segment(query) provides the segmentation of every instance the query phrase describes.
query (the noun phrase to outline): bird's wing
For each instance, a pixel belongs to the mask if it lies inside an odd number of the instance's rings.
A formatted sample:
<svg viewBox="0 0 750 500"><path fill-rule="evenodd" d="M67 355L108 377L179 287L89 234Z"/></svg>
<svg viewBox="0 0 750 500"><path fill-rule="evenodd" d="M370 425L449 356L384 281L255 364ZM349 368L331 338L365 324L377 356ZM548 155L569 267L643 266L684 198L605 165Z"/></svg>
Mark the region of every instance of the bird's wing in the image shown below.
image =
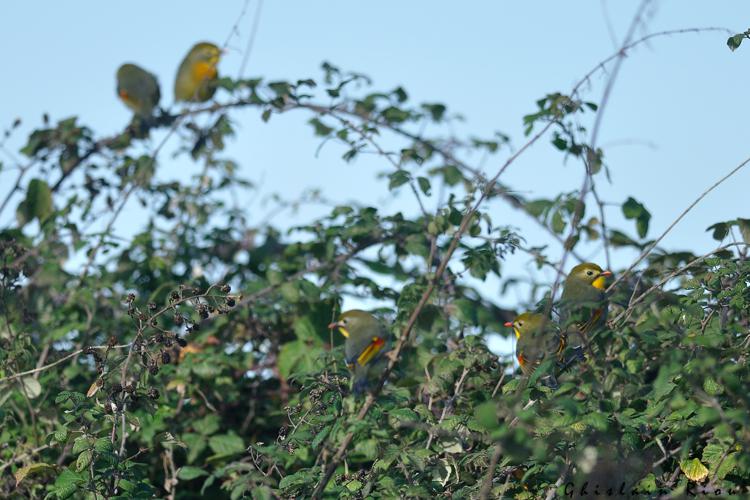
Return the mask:
<svg viewBox="0 0 750 500"><path fill-rule="evenodd" d="M590 318L582 325L580 327L581 333L586 335L592 331L594 327L598 324L603 315L605 311L605 308L598 308L593 310L592 310Z"/></svg>
<svg viewBox="0 0 750 500"><path fill-rule="evenodd" d="M386 344L385 338L379 336L375 336L371 338L369 343L360 351L356 353L346 360L348 365L352 367L355 363L361 366L365 366L376 357Z"/></svg>

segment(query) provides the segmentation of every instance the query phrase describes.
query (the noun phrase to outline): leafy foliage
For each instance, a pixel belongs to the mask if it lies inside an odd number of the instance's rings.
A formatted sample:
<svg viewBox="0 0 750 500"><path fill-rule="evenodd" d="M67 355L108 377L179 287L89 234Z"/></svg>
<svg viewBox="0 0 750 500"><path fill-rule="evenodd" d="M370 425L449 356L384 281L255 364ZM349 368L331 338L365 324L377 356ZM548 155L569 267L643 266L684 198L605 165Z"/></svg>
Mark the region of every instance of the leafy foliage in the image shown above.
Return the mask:
<svg viewBox="0 0 750 500"><path fill-rule="evenodd" d="M504 133L487 138L423 135L425 129L446 131L457 118L444 103L412 103L404 88L371 92L370 79L325 63L320 80L274 81L222 78L220 101L179 115L162 110L150 123L135 120L119 135L101 138L72 117L34 130L21 151L28 163L19 170L16 219L0 230L0 437L0 495L55 498L308 497L318 484L328 498L471 496L535 498L552 489L563 495L585 484L649 495L748 488L750 481L750 400L747 395L750 294L746 218L709 227L720 241L736 227L744 239L704 256L656 249L647 237L651 213L631 196L621 207L624 216L635 221L636 235L603 225L603 217L584 217L588 207L603 209L592 188L607 172L603 151L590 143L584 119L602 110L573 91L545 95L523 120L529 146L546 136L563 157L581 162L585 188L548 199L525 200L497 179L516 157ZM515 314L497 306L481 284L490 277L528 297L518 307L531 309L550 283L523 284L502 269L508 254L524 251L537 266L554 266L554 249L525 247L522 230L494 220L486 201L509 202L574 255L583 243L645 253L638 271L621 273L610 294L610 321L591 338L591 354L559 375L556 390L539 381L549 364L525 381L514 368L512 359L491 354L484 343L485 334L509 335L500 325ZM235 132L233 109L252 108L271 127L276 115L302 109L314 135L339 145L346 163L372 152L382 158L384 188L403 198L413 196L419 209L412 213L354 204L332 205L326 215L289 229L252 219L230 196L234 189L249 197L261 195L222 151ZM325 328L350 298L376 300L402 346L387 384L363 401L352 396L340 338ZM195 166L194 175L167 181L159 176L163 153L148 138L162 132L176 136L179 160ZM113 229L124 212L141 210L145 224L131 239L116 238ZM509 155L495 179L469 163L472 153ZM275 199L280 211L320 200L314 196L299 200ZM332 467L333 479L321 484L324 469Z"/></svg>

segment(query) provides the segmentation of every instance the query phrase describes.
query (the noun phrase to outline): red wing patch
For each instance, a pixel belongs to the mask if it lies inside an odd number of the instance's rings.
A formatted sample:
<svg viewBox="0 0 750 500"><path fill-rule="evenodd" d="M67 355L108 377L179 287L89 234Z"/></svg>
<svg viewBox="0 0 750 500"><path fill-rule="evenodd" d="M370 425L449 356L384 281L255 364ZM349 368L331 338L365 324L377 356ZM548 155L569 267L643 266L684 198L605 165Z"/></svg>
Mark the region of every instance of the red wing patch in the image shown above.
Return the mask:
<svg viewBox="0 0 750 500"><path fill-rule="evenodd" d="M378 352L382 349L385 344L385 340L380 337L373 337L370 343L362 352L357 359L360 366L364 366L377 355Z"/></svg>

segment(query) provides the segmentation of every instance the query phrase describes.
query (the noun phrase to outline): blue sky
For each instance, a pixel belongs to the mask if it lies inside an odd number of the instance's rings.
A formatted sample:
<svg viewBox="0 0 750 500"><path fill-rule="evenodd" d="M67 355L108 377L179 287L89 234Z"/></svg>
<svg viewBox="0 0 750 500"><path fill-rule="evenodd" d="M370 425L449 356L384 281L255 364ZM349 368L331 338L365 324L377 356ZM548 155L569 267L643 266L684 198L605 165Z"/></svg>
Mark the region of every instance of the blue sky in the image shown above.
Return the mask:
<svg viewBox="0 0 750 500"><path fill-rule="evenodd" d="M441 101L467 119L455 129L456 133L487 136L496 130L509 134L516 146L523 143L521 116L534 110L535 100L552 91L566 92L590 68L615 50L613 36L621 42L638 2L606 1L553 2L533 1L382 1L378 2L266 0L246 76L273 79L316 77L322 60L370 75L379 90L402 85L416 101ZM750 46L732 54L725 46L725 33L679 35L658 39L631 52L623 65L603 121L600 144L605 147L613 183L599 182L602 198L617 205L632 195L652 210L651 237L662 231L701 191L750 155L748 82L750 78ZM122 62L136 62L159 76L164 104L170 104L175 69L189 47L199 40L226 41L245 1L117 2L49 2L26 0L0 6L0 44L6 48L0 97L0 126L5 127L16 117L24 119L23 131L7 144L13 150L45 111L55 120L75 114L104 136L122 129L130 114L114 95L114 72ZM240 130L228 153L243 167L243 175L263 183L264 192L296 193L318 186L329 199L381 203L388 199L384 183L373 176L388 167L374 158L347 165L340 160L341 149L328 146L316 157L317 142L301 114L276 117L264 125L254 110L235 114ZM706 251L716 246L704 229L715 221L750 216L746 203L750 170L742 172L703 201L664 241L666 247ZM662 0L649 11L646 31L715 26L743 32L750 24L750 2L741 1ZM573 162L563 165L558 154L543 141L509 169L504 181L530 197L551 195L580 186L580 166ZM219 70L228 75L237 75L257 0L251 0ZM493 219L520 227L531 245L547 240L524 216L501 205L493 206ZM606 75L598 74L587 89L592 101L599 101ZM504 265L509 273L522 274L527 259L513 259ZM180 173L185 165L166 162L161 175ZM0 196L6 190L11 174L0 172ZM488 173L499 167L502 155L484 164ZM615 258L615 269L628 263L629 254ZM609 216L616 224L621 217L615 207ZM498 297L498 302L512 304L514 297ZM126 235L129 222L118 229Z"/></svg>

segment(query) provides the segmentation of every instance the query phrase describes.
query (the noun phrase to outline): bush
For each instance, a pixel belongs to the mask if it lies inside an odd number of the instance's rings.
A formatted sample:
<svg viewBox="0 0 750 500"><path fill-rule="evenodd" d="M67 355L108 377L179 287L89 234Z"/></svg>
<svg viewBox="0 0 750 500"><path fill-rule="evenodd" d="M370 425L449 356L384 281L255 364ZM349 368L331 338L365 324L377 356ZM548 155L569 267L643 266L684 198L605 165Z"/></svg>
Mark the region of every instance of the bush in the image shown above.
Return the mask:
<svg viewBox="0 0 750 500"><path fill-rule="evenodd" d="M631 196L619 207L633 228L606 227L601 216L586 216L587 210L605 211L594 188L607 171L606 157L582 123L603 110L583 97L580 87L542 97L525 120L527 138L512 151L506 135L463 139L443 134L457 118L443 103L413 104L404 88L372 92L368 78L324 63L322 78L279 82L222 78L219 100L179 114L161 110L152 120L135 119L121 134L102 138L74 117L42 125L30 134L14 186L0 213L20 194L15 220L0 231L0 346L0 494L24 497L280 497L537 497L545 495L636 494L746 491L750 482L748 370L750 267L747 260L750 220L739 218L710 227L721 246L704 256L661 249L661 236L649 238L650 211ZM383 161L388 189L400 198L415 198L415 214L353 204L334 205L326 215L289 230L251 219L230 193L258 196L258 188L237 175L238 166L221 152L234 131L233 112L240 107L254 110L272 126L277 115L302 110L320 141L340 144L346 163L373 152ZM590 355L560 375L556 390L541 383L542 368L528 380L515 371L512 358L496 356L485 347L485 334L510 334L500 326L515 314L494 304L481 282L496 275L506 291L516 287L529 297L519 308L531 308L562 283L521 283L504 274L501 264L512 253L526 252L539 268L564 266L584 243L639 255L610 288L609 322L592 336ZM388 379L363 398L352 396L340 337L325 327L340 312L343 298L374 300L395 336ZM582 190L547 199L526 199L501 182L503 172L529 147L545 140L584 167ZM553 248L528 248L519 229L492 219L489 202L509 202L561 244L563 261L552 260ZM164 160L147 138L157 134L179 143L179 156L198 170L178 181L161 181L157 173ZM145 223L139 233L123 241L113 231L125 213L142 213ZM467 160L482 154L506 155L498 170L487 175ZM279 210L318 200L277 200ZM618 64L619 52L594 71ZM192 120L197 116L211 117L203 127ZM729 43L736 49L744 37L736 34Z"/></svg>

